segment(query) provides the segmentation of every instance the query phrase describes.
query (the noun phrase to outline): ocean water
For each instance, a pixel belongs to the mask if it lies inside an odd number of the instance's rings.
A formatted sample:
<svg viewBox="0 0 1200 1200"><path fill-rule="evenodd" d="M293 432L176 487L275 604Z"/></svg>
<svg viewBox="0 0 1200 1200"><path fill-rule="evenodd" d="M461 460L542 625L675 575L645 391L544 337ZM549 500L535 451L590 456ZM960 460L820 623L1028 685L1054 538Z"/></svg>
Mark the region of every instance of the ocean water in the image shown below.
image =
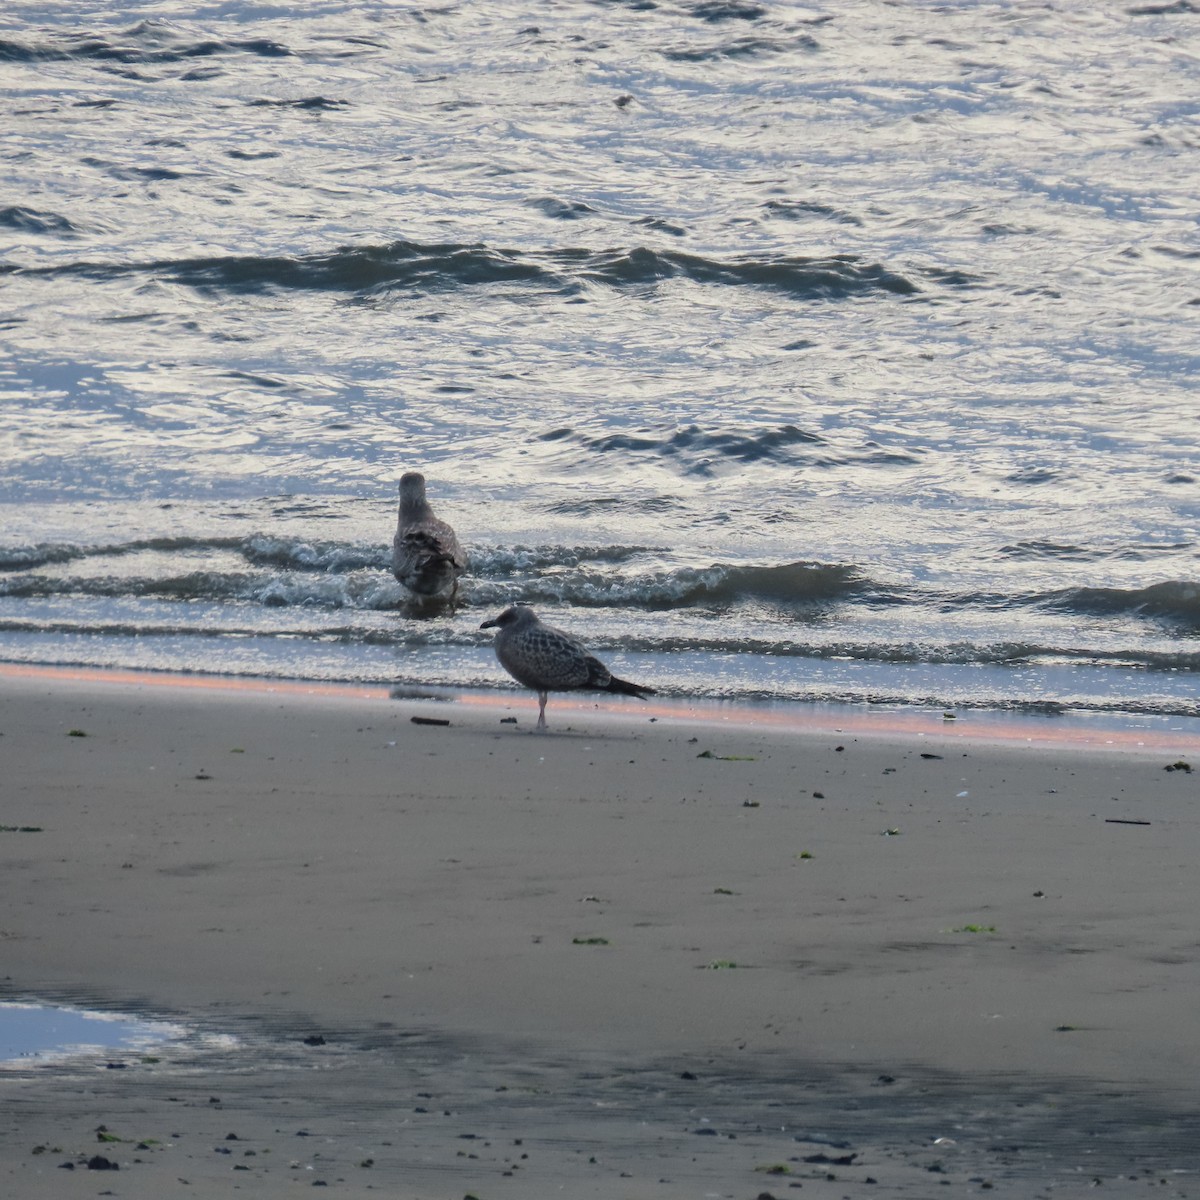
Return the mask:
<svg viewBox="0 0 1200 1200"><path fill-rule="evenodd" d="M1197 180L1200 7L1193 3L859 2L798 4L748 0L564 0L558 3L9 0L0 14L0 661L454 686L509 687L478 624L516 598L585 640L619 672L675 696L1090 711L1168 718L1200 715L1200 398L1195 387L1200 299ZM414 608L387 569L398 479L409 468L426 472L432 502L470 548L473 568L454 607Z"/></svg>

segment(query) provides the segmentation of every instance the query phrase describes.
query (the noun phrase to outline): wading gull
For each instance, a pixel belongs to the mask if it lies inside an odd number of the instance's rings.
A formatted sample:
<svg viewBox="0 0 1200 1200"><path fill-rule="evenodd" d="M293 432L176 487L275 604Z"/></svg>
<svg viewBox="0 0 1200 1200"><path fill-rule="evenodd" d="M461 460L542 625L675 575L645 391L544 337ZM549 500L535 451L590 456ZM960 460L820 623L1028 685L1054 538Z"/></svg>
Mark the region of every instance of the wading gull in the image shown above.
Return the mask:
<svg viewBox="0 0 1200 1200"><path fill-rule="evenodd" d="M436 517L426 499L424 476L416 471L402 475L399 485L399 514L392 555L392 570L397 580L416 595L428 597L454 595L460 575L467 567L467 557L450 525Z"/></svg>
<svg viewBox="0 0 1200 1200"><path fill-rule="evenodd" d="M483 622L479 628L499 628L493 644L497 658L508 673L520 683L537 691L539 702L538 730L546 729L545 709L549 692L563 690L600 690L640 697L655 694L655 689L617 678L577 640L561 630L542 623L529 606L518 603L505 608L497 617Z"/></svg>

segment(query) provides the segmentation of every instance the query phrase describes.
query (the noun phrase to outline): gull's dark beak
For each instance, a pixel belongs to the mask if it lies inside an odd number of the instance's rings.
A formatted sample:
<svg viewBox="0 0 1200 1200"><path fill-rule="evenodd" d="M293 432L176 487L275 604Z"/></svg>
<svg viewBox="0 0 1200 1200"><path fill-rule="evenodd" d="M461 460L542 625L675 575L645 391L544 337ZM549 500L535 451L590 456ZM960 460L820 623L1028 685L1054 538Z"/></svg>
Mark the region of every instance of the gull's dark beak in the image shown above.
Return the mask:
<svg viewBox="0 0 1200 1200"><path fill-rule="evenodd" d="M498 619L490 619L483 621L479 627L481 629L485 629L497 626L499 624Z"/></svg>

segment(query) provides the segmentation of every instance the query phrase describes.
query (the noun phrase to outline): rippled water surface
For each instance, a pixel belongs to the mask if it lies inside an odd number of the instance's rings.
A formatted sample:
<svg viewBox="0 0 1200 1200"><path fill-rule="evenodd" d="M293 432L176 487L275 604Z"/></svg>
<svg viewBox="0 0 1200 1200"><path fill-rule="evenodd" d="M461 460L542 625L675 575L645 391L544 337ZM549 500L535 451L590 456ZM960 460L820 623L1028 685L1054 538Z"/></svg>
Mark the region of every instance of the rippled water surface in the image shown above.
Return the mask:
<svg viewBox="0 0 1200 1200"><path fill-rule="evenodd" d="M1193 4L574 2L551 4L134 3L119 6L13 1L0 14L0 77L6 105L0 233L0 659L360 680L501 685L480 619L523 598L630 674L679 695L1088 708L1196 715L1200 651L1197 157L1200 13ZM432 501L472 550L472 570L453 609L414 610L387 568L397 478L412 467L427 473Z"/></svg>

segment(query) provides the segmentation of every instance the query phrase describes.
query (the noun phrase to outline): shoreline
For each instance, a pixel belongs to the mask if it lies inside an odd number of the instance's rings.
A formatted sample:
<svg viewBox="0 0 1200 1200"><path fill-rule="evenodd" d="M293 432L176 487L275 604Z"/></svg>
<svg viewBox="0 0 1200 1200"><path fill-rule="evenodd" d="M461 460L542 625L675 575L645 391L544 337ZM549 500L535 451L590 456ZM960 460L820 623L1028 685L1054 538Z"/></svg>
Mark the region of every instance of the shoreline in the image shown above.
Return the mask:
<svg viewBox="0 0 1200 1200"><path fill-rule="evenodd" d="M0 746L6 781L0 824L37 829L2 833L4 997L68 1000L174 1019L243 1039L226 1050L181 1047L108 1064L0 1071L11 1114L0 1126L0 1179L29 1200L64 1196L61 1160L95 1150L99 1122L130 1140L104 1145L121 1159L120 1195L158 1197L184 1179L219 1190L241 1181L268 1198L321 1179L351 1195L518 1197L756 1195L801 1181L808 1196L928 1195L931 1177L1022 1198L1032 1181L1080 1196L1098 1175L1112 1196L1128 1173L1198 1171L1194 928L1199 778L1158 747L969 739L966 720L947 730L825 729L656 714L631 701L605 709L550 700L551 734L535 735L536 700L521 693L450 705L305 687L180 686L0 671ZM219 1153L230 1132L254 1158Z"/></svg>
<svg viewBox="0 0 1200 1200"><path fill-rule="evenodd" d="M649 719L710 725L771 729L798 735L841 732L867 737L899 738L936 736L986 743L1022 743L1064 748L1159 750L1200 753L1200 718L1072 709L1049 713L979 708L952 710L931 706L788 701L768 702L674 699L661 697L640 703L606 700L591 694L554 693L551 703L554 711L621 720ZM344 700L383 700L457 705L482 711L501 710L510 715L523 711L522 699L536 704L532 692L517 686L497 690L408 685L392 686L301 679L112 668L91 668L0 662L0 681L26 679L82 685L95 684L213 690L258 695L292 695Z"/></svg>

